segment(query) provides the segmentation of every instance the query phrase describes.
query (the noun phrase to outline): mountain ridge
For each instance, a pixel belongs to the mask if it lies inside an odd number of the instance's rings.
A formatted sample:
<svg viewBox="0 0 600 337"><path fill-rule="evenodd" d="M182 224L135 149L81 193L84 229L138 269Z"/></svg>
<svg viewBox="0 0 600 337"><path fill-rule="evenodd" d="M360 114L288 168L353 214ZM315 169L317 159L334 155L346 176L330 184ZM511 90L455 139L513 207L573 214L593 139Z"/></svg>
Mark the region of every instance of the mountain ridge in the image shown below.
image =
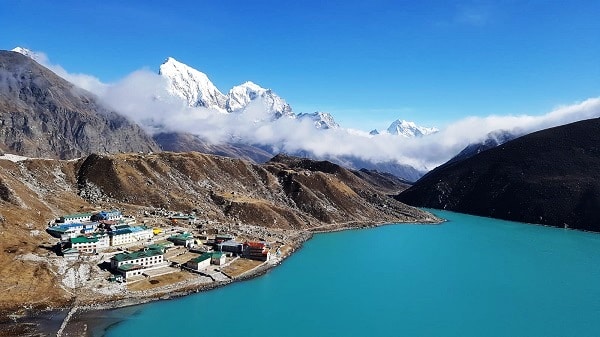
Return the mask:
<svg viewBox="0 0 600 337"><path fill-rule="evenodd" d="M0 150L26 156L68 159L75 158L91 153L153 151L159 150L158 145L136 124L119 114L101 105L94 95L73 85L39 64L31 58L14 51L0 51Z"/></svg>
<svg viewBox="0 0 600 337"><path fill-rule="evenodd" d="M595 118L535 132L512 140L463 160L445 164L428 173L410 188L399 194L397 200L416 206L445 209L465 213L523 222L600 232L600 137L600 118Z"/></svg>

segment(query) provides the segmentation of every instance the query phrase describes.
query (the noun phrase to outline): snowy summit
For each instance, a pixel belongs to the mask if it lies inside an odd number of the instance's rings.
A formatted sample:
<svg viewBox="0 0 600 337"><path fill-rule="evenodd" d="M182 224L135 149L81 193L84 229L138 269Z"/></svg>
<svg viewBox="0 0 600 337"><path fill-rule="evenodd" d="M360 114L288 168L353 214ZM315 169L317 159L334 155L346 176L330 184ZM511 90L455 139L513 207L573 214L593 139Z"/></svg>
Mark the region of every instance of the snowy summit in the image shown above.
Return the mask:
<svg viewBox="0 0 600 337"><path fill-rule="evenodd" d="M248 81L240 85L234 87L225 95L211 82L207 75L170 57L160 66L159 74L168 80L168 91L174 96L179 97L185 101L190 107L205 107L225 113L240 111L247 107L250 103L256 100L261 100L267 112L277 118L284 116L294 118L295 116L290 106L282 98L275 94L272 90L264 88L252 82Z"/></svg>
<svg viewBox="0 0 600 337"><path fill-rule="evenodd" d="M45 55L38 53L36 53L28 49L21 47L18 46L11 50L11 51L19 53L30 58L39 63L45 59Z"/></svg>
<svg viewBox="0 0 600 337"><path fill-rule="evenodd" d="M313 113L301 113L297 115L297 119L308 119L312 120L314 124L317 129L335 129L340 128L339 124L335 121L333 117L330 113L322 112L315 112Z"/></svg>
<svg viewBox="0 0 600 337"><path fill-rule="evenodd" d="M263 88L256 84L250 81L248 81L240 85L233 87L229 92L227 96L227 102L226 109L231 112L245 108L251 102L257 99L262 100L266 108L268 113L272 114L275 118L286 117L294 118L295 117L290 106L282 98L275 94L272 90Z"/></svg>
<svg viewBox="0 0 600 337"><path fill-rule="evenodd" d="M432 127L431 128L423 127L417 125L413 122L398 119L389 126L387 130L389 134L395 135L399 135L407 138L411 138L424 136L439 132L439 129Z"/></svg>
<svg viewBox="0 0 600 337"><path fill-rule="evenodd" d="M172 95L177 96L185 100L189 106L196 107L204 107L220 111L225 113L226 96L219 91L216 87L209 79L207 75L174 59L170 56L164 63L160 65L159 74L167 79L169 84L168 90Z"/></svg>

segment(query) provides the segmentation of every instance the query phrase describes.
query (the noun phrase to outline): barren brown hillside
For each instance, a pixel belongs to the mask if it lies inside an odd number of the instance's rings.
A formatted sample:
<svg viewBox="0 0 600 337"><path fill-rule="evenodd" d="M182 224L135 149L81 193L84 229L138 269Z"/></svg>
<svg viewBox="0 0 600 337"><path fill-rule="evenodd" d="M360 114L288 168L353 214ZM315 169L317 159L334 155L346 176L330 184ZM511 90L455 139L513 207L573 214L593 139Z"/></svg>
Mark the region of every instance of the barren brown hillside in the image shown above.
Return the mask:
<svg viewBox="0 0 600 337"><path fill-rule="evenodd" d="M293 229L330 229L387 222L435 221L431 215L401 203L376 190L373 186L354 173L328 162L299 161L293 158L280 156L263 165L252 164L246 161L196 153L176 153L164 152L148 154L91 155L74 161L34 159L16 162L0 159L0 276L0 290L0 307L13 312L24 305L42 308L66 304L73 299L68 289L61 288L55 277L56 269L39 257L54 255L49 249L54 240L45 231L48 221L63 214L101 208L119 208L126 212L134 213L143 209L156 208L178 211L195 211L201 221L217 221L233 224L246 224Z"/></svg>

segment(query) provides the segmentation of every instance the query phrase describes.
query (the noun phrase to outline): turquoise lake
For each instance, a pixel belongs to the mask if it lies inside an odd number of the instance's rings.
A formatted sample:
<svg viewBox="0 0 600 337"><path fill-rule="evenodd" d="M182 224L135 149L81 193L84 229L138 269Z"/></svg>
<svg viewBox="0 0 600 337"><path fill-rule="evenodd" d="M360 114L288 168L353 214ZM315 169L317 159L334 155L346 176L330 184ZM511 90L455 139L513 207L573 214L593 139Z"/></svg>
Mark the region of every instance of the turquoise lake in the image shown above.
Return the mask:
<svg viewBox="0 0 600 337"><path fill-rule="evenodd" d="M124 320L108 329L107 336L404 336L600 336L600 235L596 234L489 219L442 211L431 211L449 222L439 225L397 225L316 235L280 266L258 278L182 298L113 311L111 315L124 315Z"/></svg>

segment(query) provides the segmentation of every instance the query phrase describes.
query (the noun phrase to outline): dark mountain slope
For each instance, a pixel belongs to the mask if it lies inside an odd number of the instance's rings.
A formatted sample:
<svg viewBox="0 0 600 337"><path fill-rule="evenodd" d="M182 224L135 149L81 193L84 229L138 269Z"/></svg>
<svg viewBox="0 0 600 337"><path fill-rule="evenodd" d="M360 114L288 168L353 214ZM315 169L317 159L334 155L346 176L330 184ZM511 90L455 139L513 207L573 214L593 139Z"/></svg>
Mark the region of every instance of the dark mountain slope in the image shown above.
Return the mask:
<svg viewBox="0 0 600 337"><path fill-rule="evenodd" d="M392 195L392 194L396 194L409 188L412 184L404 180L399 178L389 173L384 172L380 172L376 170L361 169L358 171L353 171L353 173L371 184L375 187L381 192Z"/></svg>
<svg viewBox="0 0 600 337"><path fill-rule="evenodd" d="M0 51L0 150L26 156L68 159L92 153L106 153L148 151L155 151L159 149L155 142L138 127L122 116L101 106L92 94L76 87L24 55L9 51Z"/></svg>
<svg viewBox="0 0 600 337"><path fill-rule="evenodd" d="M600 119L591 119L541 131L524 136L459 162L448 163L428 173L413 186L396 197L398 200L416 206L437 208L504 219L561 227L567 227L600 232Z"/></svg>
<svg viewBox="0 0 600 337"><path fill-rule="evenodd" d="M516 133L511 132L502 130L498 130L488 134L486 139L478 143L474 143L467 146L460 152L455 156L448 161L447 164L457 162L471 157L484 151L494 148L518 137Z"/></svg>

